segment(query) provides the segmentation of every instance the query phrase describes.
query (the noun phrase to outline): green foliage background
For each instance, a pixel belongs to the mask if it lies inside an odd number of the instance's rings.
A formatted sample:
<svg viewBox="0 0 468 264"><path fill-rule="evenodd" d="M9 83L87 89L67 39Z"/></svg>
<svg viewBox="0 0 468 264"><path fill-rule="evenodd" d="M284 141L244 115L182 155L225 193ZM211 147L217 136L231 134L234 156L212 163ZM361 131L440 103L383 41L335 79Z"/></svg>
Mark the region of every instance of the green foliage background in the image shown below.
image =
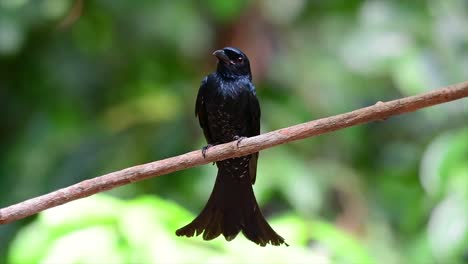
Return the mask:
<svg viewBox="0 0 468 264"><path fill-rule="evenodd" d="M214 49L229 45L240 47L249 55L262 108L262 128L263 132L405 96L468 80L468 2L461 0L394 1L374 0L329 1L205 0L200 1L46 0L1 0L0 9L0 208L104 173L198 149L205 144L194 114L194 101L201 78L215 69L215 60L210 54ZM176 237L174 231L191 220L205 203L214 182L215 167L204 166L133 184L44 212L38 216L0 227L0 263L188 263L462 263L468 260L468 102L464 99L383 121L356 127L262 151L255 191L263 210L273 226L292 246L259 248L241 236L229 243L220 238L210 242Z"/></svg>

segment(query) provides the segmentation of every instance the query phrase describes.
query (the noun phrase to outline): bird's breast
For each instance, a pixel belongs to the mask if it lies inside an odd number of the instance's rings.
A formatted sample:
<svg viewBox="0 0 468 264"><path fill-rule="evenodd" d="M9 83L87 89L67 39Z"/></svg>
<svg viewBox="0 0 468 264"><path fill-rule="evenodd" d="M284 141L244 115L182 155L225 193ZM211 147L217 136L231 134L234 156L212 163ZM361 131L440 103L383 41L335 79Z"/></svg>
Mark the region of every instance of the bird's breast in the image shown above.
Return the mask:
<svg viewBox="0 0 468 264"><path fill-rule="evenodd" d="M235 136L243 136L246 134L247 122L248 116L247 118L246 104L240 97L232 96L232 94L225 95L223 94L219 94L216 96L211 98L212 100L205 102L207 113L208 122L211 133L217 142L227 142L232 141Z"/></svg>

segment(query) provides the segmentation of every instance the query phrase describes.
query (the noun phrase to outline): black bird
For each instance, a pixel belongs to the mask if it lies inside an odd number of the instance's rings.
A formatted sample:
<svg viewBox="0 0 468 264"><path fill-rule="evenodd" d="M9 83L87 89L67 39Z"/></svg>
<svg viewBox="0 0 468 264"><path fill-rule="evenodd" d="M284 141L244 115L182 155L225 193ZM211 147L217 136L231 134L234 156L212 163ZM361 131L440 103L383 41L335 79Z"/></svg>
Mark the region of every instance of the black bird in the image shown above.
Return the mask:
<svg viewBox="0 0 468 264"><path fill-rule="evenodd" d="M252 79L249 61L246 55L237 48L227 47L212 53L218 58L217 70L203 79L196 98L195 114L198 118L208 145L202 149L203 156L210 146L242 139L260 134L260 109ZM203 234L203 240L211 240L222 234L229 241L233 240L240 231L250 240L261 246L268 244L277 245L285 244L284 239L275 232L267 222L262 214L255 198L252 186L255 183L258 153L216 162L218 172L215 184L209 200L200 214L188 225L176 231L176 235L190 237Z"/></svg>

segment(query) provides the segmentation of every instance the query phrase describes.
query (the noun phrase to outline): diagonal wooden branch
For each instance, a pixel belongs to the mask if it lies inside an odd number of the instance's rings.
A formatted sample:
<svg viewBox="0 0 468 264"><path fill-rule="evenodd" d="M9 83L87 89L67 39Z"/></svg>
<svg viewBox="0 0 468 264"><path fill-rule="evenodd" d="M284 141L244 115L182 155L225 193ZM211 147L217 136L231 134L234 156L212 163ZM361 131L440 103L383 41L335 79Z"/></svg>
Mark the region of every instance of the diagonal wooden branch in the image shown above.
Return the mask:
<svg viewBox="0 0 468 264"><path fill-rule="evenodd" d="M0 224L6 224L32 215L47 209L78 199L134 182L205 164L224 159L246 155L281 144L314 136L369 122L386 119L392 116L415 111L419 109L463 98L468 96L468 81L449 86L418 95L387 102L379 102L374 105L347 113L308 122L281 129L242 140L238 148L235 142L214 146L208 150L205 160L202 156L200 150L161 160L128 168L84 181L10 206L0 210Z"/></svg>

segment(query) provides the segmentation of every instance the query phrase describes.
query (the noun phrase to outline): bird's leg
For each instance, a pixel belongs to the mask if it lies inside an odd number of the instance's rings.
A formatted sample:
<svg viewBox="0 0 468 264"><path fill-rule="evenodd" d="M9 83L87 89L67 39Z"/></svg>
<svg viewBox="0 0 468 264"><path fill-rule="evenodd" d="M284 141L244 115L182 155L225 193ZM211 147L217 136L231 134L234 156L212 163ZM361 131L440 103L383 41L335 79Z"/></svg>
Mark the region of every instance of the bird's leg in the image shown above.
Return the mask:
<svg viewBox="0 0 468 264"><path fill-rule="evenodd" d="M237 140L236 146L237 146L238 149L239 147L239 145L241 141L247 138L248 137L240 136L234 136L234 138L232 139Z"/></svg>

